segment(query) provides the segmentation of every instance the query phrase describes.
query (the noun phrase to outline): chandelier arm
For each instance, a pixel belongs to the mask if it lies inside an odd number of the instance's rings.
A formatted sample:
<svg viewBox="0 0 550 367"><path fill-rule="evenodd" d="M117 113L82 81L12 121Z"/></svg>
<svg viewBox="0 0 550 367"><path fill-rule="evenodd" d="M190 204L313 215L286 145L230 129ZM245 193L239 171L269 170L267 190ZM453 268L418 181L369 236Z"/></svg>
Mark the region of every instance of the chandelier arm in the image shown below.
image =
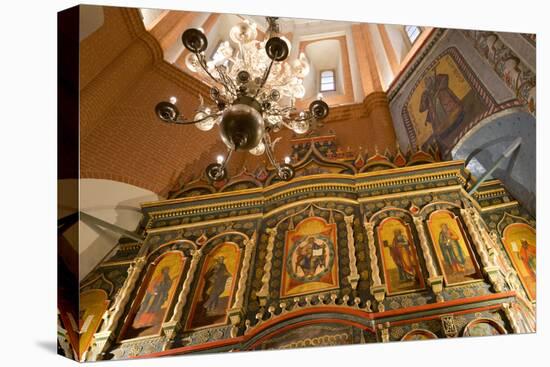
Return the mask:
<svg viewBox="0 0 550 367"><path fill-rule="evenodd" d="M263 88L268 78L271 71L272 66L274 62L274 59L271 59L271 61L265 73L264 74L262 81L255 94L254 98L256 98L260 92Z"/></svg>
<svg viewBox="0 0 550 367"><path fill-rule="evenodd" d="M233 82L222 69L220 66L216 66L216 70L217 70L220 77L222 79L220 84L222 84L224 88L228 93L234 95L232 96L237 97L236 88Z"/></svg>
<svg viewBox="0 0 550 367"><path fill-rule="evenodd" d="M225 86L220 80L215 77L208 71L208 67L207 67L204 55L200 53L195 53L196 56L198 61L199 61L199 64L205 73L215 82L221 85Z"/></svg>
<svg viewBox="0 0 550 367"><path fill-rule="evenodd" d="M283 121L290 122L297 122L310 121L314 120L314 118L309 111L304 111L305 114L304 117L292 118L287 118L283 116Z"/></svg>
<svg viewBox="0 0 550 367"><path fill-rule="evenodd" d="M274 156L274 152L272 148L272 145L270 137L268 133L266 132L263 138L264 142L264 144L266 147L266 154L271 164L278 170L280 169L280 165L279 164L276 160Z"/></svg>
<svg viewBox="0 0 550 367"><path fill-rule="evenodd" d="M293 129L288 123L284 121L284 117L282 121L281 119L281 124L290 130L294 130Z"/></svg>
<svg viewBox="0 0 550 367"><path fill-rule="evenodd" d="M283 115L293 110L295 108L291 107L286 107L282 109L274 108L270 108L272 109L265 112L269 115Z"/></svg>
<svg viewBox="0 0 550 367"><path fill-rule="evenodd" d="M226 156L224 160L221 165L221 171L225 170L230 159L234 150L233 148L229 148Z"/></svg>
<svg viewBox="0 0 550 367"><path fill-rule="evenodd" d="M168 121L164 121L168 123L173 123L179 125L192 125L206 120L210 118L218 117L223 112L216 112L218 113L207 115L201 119L195 120L185 120L181 115L176 118L176 120L170 122Z"/></svg>

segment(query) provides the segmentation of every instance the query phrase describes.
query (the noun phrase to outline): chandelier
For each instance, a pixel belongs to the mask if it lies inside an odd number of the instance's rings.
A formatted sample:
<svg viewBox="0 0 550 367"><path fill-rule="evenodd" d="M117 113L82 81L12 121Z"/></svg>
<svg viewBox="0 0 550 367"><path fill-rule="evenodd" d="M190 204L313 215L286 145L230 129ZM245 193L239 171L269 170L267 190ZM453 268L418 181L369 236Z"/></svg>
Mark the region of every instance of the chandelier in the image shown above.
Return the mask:
<svg viewBox="0 0 550 367"><path fill-rule="evenodd" d="M215 182L226 178L226 167L234 151L247 151L258 156L265 154L281 180L289 181L294 177L294 170L287 159L282 164L276 161L274 151L275 140L270 135L286 128L303 135L318 121L324 119L329 113L329 106L319 97L310 104L308 110L297 111L295 100L305 96L303 80L309 73L309 65L303 52L290 63L285 61L290 53L290 43L284 36L280 36L279 26L275 17L267 17L268 26L263 40L258 41L256 25L245 20L232 27L229 33L230 41L221 42L212 60L207 60L205 54L208 44L207 38L202 30L194 28L187 29L182 35L183 46L191 52L186 58L186 66L193 72L199 73L213 82L210 92L211 104L205 104L203 98L199 95L200 104L192 120L185 119L178 110L175 99L158 103L155 109L158 117L164 122L185 125L194 125L202 131L207 131L218 125L221 138L228 150L225 157L219 156L217 162L209 165L206 170L207 177Z"/></svg>

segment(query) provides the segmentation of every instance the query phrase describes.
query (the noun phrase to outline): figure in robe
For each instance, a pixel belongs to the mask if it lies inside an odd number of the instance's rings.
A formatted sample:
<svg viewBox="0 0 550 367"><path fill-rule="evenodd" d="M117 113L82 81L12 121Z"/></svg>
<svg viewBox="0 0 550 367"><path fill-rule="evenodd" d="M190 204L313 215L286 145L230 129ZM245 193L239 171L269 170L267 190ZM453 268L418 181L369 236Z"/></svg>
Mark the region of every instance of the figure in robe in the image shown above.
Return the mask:
<svg viewBox="0 0 550 367"><path fill-rule="evenodd" d="M530 276L534 279L536 278L536 251L535 247L530 245L527 240L523 239L521 241L521 247L518 256L527 270Z"/></svg>
<svg viewBox="0 0 550 367"><path fill-rule="evenodd" d="M297 246L297 255L294 272L297 273L300 268L307 279L313 277L318 273L316 269L325 267L327 254L327 244L321 240L316 240L312 235L303 242Z"/></svg>
<svg viewBox="0 0 550 367"><path fill-rule="evenodd" d="M203 289L202 298L204 302L202 306L205 310L207 315L215 315L221 311L217 309L220 304L220 297L225 290L227 281L231 276L231 274L228 270L224 262L225 258L221 256L216 258L213 266L205 273L205 285Z"/></svg>
<svg viewBox="0 0 550 367"><path fill-rule="evenodd" d="M464 112L462 102L449 87L449 76L446 74L437 74L434 68L434 73L429 75L424 78L425 89L422 94L419 108L419 112L427 111L425 125L431 124L434 133L439 134L443 132L448 128L456 123L459 123L464 117Z"/></svg>
<svg viewBox="0 0 550 367"><path fill-rule="evenodd" d="M465 268L465 258L461 247L459 241L458 235L453 232L446 223L441 225L441 230L439 234L439 244L445 263L455 272L464 272Z"/></svg>
<svg viewBox="0 0 550 367"><path fill-rule="evenodd" d="M389 246L390 254L397 267L399 274L399 279L402 281L409 281L413 280L417 277L415 266L416 265L408 239L404 236L401 229L395 229L393 240Z"/></svg>
<svg viewBox="0 0 550 367"><path fill-rule="evenodd" d="M168 298L171 287L173 282L169 274L169 267L163 267L158 275L152 279L147 288L145 295L135 318L134 325L136 328L148 326L153 326L156 322L156 316L160 314L162 306Z"/></svg>

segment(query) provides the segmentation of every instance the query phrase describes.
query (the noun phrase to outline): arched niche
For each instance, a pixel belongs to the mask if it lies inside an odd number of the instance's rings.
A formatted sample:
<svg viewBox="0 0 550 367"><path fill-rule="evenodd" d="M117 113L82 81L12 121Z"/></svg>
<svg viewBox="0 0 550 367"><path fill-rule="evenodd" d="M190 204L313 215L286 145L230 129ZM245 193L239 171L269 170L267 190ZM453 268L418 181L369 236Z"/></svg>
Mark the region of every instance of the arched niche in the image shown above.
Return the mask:
<svg viewBox="0 0 550 367"><path fill-rule="evenodd" d="M394 217L387 217L380 222L376 229L377 238L385 280L388 290L388 295L392 295L413 292L425 289L425 282L419 259L420 257L412 232L411 225L400 218Z"/></svg>
<svg viewBox="0 0 550 367"><path fill-rule="evenodd" d="M507 334L507 332L504 327L494 320L486 318L478 318L468 323L464 329L463 334L464 337L475 336L494 336L498 335Z"/></svg>
<svg viewBox="0 0 550 367"><path fill-rule="evenodd" d="M195 291L186 324L186 330L195 330L228 324L228 314L233 302L235 295L241 263L241 248L234 242L224 241L211 247L204 258L197 280Z"/></svg>
<svg viewBox="0 0 550 367"><path fill-rule="evenodd" d="M120 341L138 338L158 336L161 336L162 323L166 320L183 273L186 259L181 251L168 251L155 258L149 265L136 295L118 339Z"/></svg>
<svg viewBox="0 0 550 367"><path fill-rule="evenodd" d="M534 228L524 223L513 223L504 228L502 241L506 251L530 300L536 300L536 232Z"/></svg>
<svg viewBox="0 0 550 367"><path fill-rule="evenodd" d="M536 199L536 122L535 117L523 109L513 108L498 113L488 117L480 122L473 128L456 144L451 153L453 160L466 160L466 167L478 178L487 172L516 138L520 137L522 141L521 145L510 157L505 159L492 174L493 178L499 179L515 198L534 216L535 211Z"/></svg>
<svg viewBox="0 0 550 367"><path fill-rule="evenodd" d="M446 286L475 282L482 279L480 268L468 237L461 221L452 211L444 209L440 209L432 212L428 217L427 226L439 266L444 277Z"/></svg>
<svg viewBox="0 0 550 367"><path fill-rule="evenodd" d="M401 339L401 341L415 341L422 340L437 339L438 337L432 332L428 330L424 329L413 329L405 334Z"/></svg>

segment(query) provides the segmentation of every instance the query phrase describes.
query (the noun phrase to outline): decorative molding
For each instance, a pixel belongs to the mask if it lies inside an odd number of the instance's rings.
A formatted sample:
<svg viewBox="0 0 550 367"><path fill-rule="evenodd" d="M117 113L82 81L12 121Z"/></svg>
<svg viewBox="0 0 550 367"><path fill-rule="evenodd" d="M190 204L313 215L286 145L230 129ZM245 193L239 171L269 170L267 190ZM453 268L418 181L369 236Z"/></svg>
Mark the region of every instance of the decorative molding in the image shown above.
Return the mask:
<svg viewBox="0 0 550 367"><path fill-rule="evenodd" d="M267 249L267 253L264 267L263 271L262 282L262 286L259 292L257 292L257 296L259 300L261 306L265 306L269 297L269 281L270 283L274 244L277 232L277 227L273 228L267 228L266 231L269 235Z"/></svg>
<svg viewBox="0 0 550 367"><path fill-rule="evenodd" d="M494 32L482 31L461 30L466 39L474 41L474 47L482 58L490 65L492 66L495 72L500 78L515 94L519 101L523 104L527 106L527 109L531 114L536 115L536 71L531 68L521 61L521 57L509 47L506 43L502 41L498 34Z"/></svg>
<svg viewBox="0 0 550 367"><path fill-rule="evenodd" d="M268 322L271 323L278 319L300 310L312 310L318 307L335 307L343 309L353 309L371 313L372 312L371 303L368 299L364 304L359 297L351 298L347 295L340 296L338 293L333 292L320 295L310 295L299 297L295 297L290 301L283 301L278 304L278 308L272 305L267 308L267 313L261 311L255 314L255 325L249 320L245 321L246 330L243 335L249 335Z"/></svg>
<svg viewBox="0 0 550 367"><path fill-rule="evenodd" d="M239 323L240 323L244 314L245 308L243 303L244 299L244 295L247 285L248 276L251 263L252 253L255 250L257 237L257 232L255 231L250 239L244 240L245 252L241 268L235 299L232 307L229 311L229 316L232 325L231 336L235 337Z"/></svg>
<svg viewBox="0 0 550 367"><path fill-rule="evenodd" d="M190 265L176 304L174 308L173 314L169 321L162 326L163 331L166 336L166 344L164 348L165 350L173 340L177 331L181 330L181 320L184 308L186 306L188 298L198 265L199 262L202 256L202 248L197 250L191 250L191 255L192 257Z"/></svg>
<svg viewBox="0 0 550 367"><path fill-rule="evenodd" d="M445 300L441 294L443 287L443 276L439 275L435 267L432 255L428 243L423 221L422 217L417 216L413 216L413 221L415 225L419 238L423 256L425 261L429 276L428 281L429 285L431 286L434 293L438 302L442 302Z"/></svg>
<svg viewBox="0 0 550 367"><path fill-rule="evenodd" d="M355 252L355 243L353 229L353 225L354 215L350 215L348 216L344 216L345 224L346 222L347 238L350 267L350 275L347 277L351 285L352 289L356 289L358 282L360 278L357 268L357 262Z"/></svg>
<svg viewBox="0 0 550 367"><path fill-rule="evenodd" d="M71 345L69 341L69 338L66 330L64 329L59 325L58 324L57 333L57 340L62 349L64 353L66 358L74 358L74 354Z"/></svg>
<svg viewBox="0 0 550 367"><path fill-rule="evenodd" d="M442 324L442 328L446 337L448 338L452 338L457 337L459 332L453 315L442 315L440 318Z"/></svg>
<svg viewBox="0 0 550 367"><path fill-rule="evenodd" d="M387 291L386 285L382 283L380 276L380 271L378 263L378 258L376 253L376 249L374 235L374 223L365 220L364 225L367 232L367 241L369 253L371 269L371 275L373 282L372 286L370 288L370 292L378 303L377 307L379 312L383 312L385 309L383 302Z"/></svg>

